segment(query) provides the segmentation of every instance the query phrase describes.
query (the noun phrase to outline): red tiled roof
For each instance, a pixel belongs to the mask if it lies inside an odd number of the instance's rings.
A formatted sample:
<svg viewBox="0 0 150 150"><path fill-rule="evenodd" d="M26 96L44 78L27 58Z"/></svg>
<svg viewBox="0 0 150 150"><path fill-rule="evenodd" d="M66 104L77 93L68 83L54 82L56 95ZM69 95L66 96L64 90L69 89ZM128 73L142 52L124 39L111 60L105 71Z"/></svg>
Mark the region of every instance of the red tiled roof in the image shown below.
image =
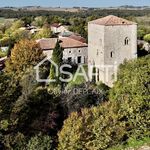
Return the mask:
<svg viewBox="0 0 150 150"><path fill-rule="evenodd" d="M83 47L87 47L87 44L85 43L83 43L79 41L66 37L65 38L61 38L59 39L61 42L61 46L64 48L76 48ZM55 48L56 43L58 39L56 38L49 38L47 39L41 39L37 41L40 45L41 49L46 50L51 50Z"/></svg>
<svg viewBox="0 0 150 150"><path fill-rule="evenodd" d="M107 25L105 26L114 25L129 25L138 24L136 23L122 18L116 17L118 16L108 15L110 16L106 16L106 17L91 21L89 23L101 25Z"/></svg>
<svg viewBox="0 0 150 150"><path fill-rule="evenodd" d="M41 39L36 41L40 44L41 49L44 50L54 49L57 41L57 38L50 38L46 39Z"/></svg>
<svg viewBox="0 0 150 150"><path fill-rule="evenodd" d="M70 35L69 38L79 41L83 43L86 43L86 39L80 36L78 36L74 34L72 35Z"/></svg>
<svg viewBox="0 0 150 150"><path fill-rule="evenodd" d="M87 44L85 43L83 43L79 41L66 37L64 38L60 38L61 42L62 40L61 46L64 48L72 48L83 47L87 47Z"/></svg>

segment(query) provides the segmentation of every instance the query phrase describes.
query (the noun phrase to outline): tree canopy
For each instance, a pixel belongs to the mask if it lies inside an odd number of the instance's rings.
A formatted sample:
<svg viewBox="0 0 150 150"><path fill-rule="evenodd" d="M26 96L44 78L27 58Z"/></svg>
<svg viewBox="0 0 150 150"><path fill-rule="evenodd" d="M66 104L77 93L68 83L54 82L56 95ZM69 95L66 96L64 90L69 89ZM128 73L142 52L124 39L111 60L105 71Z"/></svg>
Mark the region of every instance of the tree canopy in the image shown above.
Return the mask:
<svg viewBox="0 0 150 150"><path fill-rule="evenodd" d="M144 37L144 40L150 43L150 34L146 34Z"/></svg>
<svg viewBox="0 0 150 150"><path fill-rule="evenodd" d="M11 72L18 74L19 74L23 71L24 71L31 66L33 66L37 65L37 63L41 61L44 57L43 53L38 44L33 40L31 40L25 39L20 41L16 44L15 45L11 53L11 57L9 59L6 63L6 67L5 69L7 73L13 73Z"/></svg>

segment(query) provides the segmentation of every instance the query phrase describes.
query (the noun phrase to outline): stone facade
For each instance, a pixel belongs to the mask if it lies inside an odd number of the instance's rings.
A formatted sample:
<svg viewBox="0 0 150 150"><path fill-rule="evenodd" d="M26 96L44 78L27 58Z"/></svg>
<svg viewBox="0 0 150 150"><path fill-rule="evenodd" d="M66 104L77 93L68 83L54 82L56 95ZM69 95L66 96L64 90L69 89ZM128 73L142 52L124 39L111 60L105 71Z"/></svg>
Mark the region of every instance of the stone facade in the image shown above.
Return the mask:
<svg viewBox="0 0 150 150"><path fill-rule="evenodd" d="M73 63L80 64L87 64L87 57L88 47L80 47L78 48L65 48L63 52L63 60L65 61L69 61ZM47 56L51 58L52 56L53 50L44 50L43 53Z"/></svg>
<svg viewBox="0 0 150 150"><path fill-rule="evenodd" d="M113 16L107 16L107 17L93 21L89 22L88 27L88 56L89 76L91 81L92 79L92 70L93 70L91 66L94 65L96 68L96 74L97 72L96 79L97 81L101 81L108 85L108 86L112 86L114 81L114 79L113 75L115 76L117 72L117 68L120 64L124 62L125 58L127 60L133 59L137 57L137 24L126 20L124 19Z"/></svg>
<svg viewBox="0 0 150 150"><path fill-rule="evenodd" d="M62 38L58 38L60 39L54 38L43 39L37 40L37 43L39 43L41 48L42 49L44 54L50 58L52 57L53 50L55 47L57 40L61 41L60 42L61 47L64 49L63 52L63 60L71 63L82 64L87 64L88 56L88 46L87 44L77 40L66 37Z"/></svg>

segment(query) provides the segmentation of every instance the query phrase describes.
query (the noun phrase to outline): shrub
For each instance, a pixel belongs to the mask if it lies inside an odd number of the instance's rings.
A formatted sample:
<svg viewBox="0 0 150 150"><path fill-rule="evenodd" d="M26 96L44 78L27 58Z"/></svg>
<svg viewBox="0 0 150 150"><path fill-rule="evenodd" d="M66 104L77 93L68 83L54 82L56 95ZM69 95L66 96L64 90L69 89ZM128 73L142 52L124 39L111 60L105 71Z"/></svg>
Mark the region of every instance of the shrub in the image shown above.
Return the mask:
<svg viewBox="0 0 150 150"><path fill-rule="evenodd" d="M2 141L4 144L6 149L12 150L16 149L14 150L18 150L22 149L20 150L25 150L26 145L26 141L25 137L22 133L18 132L19 133L8 134L3 137L3 141Z"/></svg>
<svg viewBox="0 0 150 150"><path fill-rule="evenodd" d="M27 145L27 150L50 150L52 146L50 145L52 145L52 141L50 137L46 135L39 134L35 136L30 139Z"/></svg>

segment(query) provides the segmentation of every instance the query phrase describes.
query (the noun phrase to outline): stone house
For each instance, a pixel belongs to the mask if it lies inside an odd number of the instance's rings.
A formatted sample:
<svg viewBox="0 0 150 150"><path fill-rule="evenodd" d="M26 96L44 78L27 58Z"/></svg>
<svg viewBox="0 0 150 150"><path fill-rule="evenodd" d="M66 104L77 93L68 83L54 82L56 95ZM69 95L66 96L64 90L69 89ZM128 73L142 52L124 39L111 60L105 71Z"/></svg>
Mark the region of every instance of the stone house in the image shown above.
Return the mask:
<svg viewBox="0 0 150 150"><path fill-rule="evenodd" d="M55 47L57 40L59 40L62 42L60 43L63 49L64 49L63 54L63 60L66 61L79 64L84 64L86 63L87 65L88 46L86 43L83 43L79 41L66 37L62 38L53 38L41 39L37 41L40 45L41 49L43 50L44 54L51 58L52 56L53 50Z"/></svg>
<svg viewBox="0 0 150 150"><path fill-rule="evenodd" d="M90 80L92 80L92 74L93 68L90 66L95 66L96 70L96 82L101 81L109 86L112 86L114 81L114 75L116 75L118 66L122 63L123 63L125 59L128 60L132 59L137 58L137 24L134 22L129 21L125 19L111 15L106 17L95 20L88 23L88 68Z"/></svg>
<svg viewBox="0 0 150 150"><path fill-rule="evenodd" d="M62 25L58 23L55 23L51 25L51 31L54 33L61 33L68 32L67 27Z"/></svg>

